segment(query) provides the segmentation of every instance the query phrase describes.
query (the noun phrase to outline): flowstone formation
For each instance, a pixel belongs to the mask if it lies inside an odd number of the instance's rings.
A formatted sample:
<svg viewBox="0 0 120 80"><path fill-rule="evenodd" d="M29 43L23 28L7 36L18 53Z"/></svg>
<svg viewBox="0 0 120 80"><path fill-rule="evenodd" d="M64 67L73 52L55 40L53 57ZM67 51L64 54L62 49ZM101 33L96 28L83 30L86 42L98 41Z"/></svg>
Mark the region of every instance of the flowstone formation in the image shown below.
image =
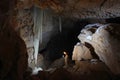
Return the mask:
<svg viewBox="0 0 120 80"><path fill-rule="evenodd" d="M120 37L120 25L118 24L90 24L86 26L85 27L85 28L81 30L81 32L78 37L81 42L81 43L85 44L83 43L88 43L93 47L95 52L98 56L100 60L104 62L114 74L120 74L120 49L119 50L120 46L120 41L119 43ZM72 54L75 55L75 53Z"/></svg>

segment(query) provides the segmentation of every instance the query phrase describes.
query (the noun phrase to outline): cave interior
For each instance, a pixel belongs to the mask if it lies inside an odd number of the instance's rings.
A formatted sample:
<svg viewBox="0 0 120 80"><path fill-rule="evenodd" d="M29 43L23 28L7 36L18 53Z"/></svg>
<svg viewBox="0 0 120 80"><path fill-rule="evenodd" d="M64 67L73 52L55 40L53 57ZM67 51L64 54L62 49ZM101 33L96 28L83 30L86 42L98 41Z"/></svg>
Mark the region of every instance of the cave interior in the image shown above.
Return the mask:
<svg viewBox="0 0 120 80"><path fill-rule="evenodd" d="M120 80L120 41L120 1L118 0L11 0L13 1L5 0L0 1L0 80Z"/></svg>

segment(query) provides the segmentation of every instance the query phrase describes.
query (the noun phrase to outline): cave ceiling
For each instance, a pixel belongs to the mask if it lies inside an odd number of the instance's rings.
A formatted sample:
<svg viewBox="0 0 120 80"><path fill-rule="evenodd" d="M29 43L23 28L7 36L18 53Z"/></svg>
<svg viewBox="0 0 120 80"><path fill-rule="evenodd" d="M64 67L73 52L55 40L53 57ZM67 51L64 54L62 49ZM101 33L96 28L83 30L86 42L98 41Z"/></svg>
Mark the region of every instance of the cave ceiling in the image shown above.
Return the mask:
<svg viewBox="0 0 120 80"><path fill-rule="evenodd" d="M52 11L58 14L56 15L60 15L68 17L83 18L81 19L88 18L110 18L119 17L120 15L120 0L14 0L12 1L16 4L14 9L23 9L23 8L25 9L30 8L34 6L38 7L44 10L45 9L49 9L54 10ZM0 2L0 6L2 6L1 9L2 7L1 13L4 9L2 8L9 8L7 7L6 7L9 2L12 3L8 0L2 0L4 1Z"/></svg>
<svg viewBox="0 0 120 80"><path fill-rule="evenodd" d="M20 0L23 1L24 5L21 7L25 8L32 7L33 5L43 9L49 8L53 10L53 11L59 15L70 17L80 18L84 19L82 18L110 18L119 17L120 15L120 0Z"/></svg>

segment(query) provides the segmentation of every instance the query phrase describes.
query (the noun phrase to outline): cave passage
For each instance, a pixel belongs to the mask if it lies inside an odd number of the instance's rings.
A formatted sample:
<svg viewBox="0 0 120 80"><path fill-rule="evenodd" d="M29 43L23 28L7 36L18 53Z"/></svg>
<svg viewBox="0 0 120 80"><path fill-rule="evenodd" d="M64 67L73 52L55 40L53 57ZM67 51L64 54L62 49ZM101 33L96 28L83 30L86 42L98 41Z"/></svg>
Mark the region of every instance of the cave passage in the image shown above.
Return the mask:
<svg viewBox="0 0 120 80"><path fill-rule="evenodd" d="M64 51L68 53L70 59L71 59L72 53L74 46L77 42L79 42L78 38L77 37L79 34L81 29L87 24L89 23L87 21L83 21L77 20L78 21L71 20L67 20L63 22L62 23L62 31L59 33L51 37L51 38L47 45L46 50L48 53L45 55L47 55L47 59L53 61L61 57L62 57Z"/></svg>

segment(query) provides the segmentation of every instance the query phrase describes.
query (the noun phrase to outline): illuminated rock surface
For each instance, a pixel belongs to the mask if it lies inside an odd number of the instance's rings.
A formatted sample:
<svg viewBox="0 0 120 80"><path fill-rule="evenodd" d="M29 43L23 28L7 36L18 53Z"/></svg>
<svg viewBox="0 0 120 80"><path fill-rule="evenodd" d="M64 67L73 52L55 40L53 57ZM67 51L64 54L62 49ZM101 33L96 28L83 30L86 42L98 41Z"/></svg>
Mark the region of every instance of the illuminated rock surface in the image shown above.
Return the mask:
<svg viewBox="0 0 120 80"><path fill-rule="evenodd" d="M120 41L119 43L120 37L120 25L116 24L104 24L106 25L100 24L90 24L92 25L88 25L83 29L78 37L81 42L84 43L86 42L90 44L94 47L96 53L99 57L101 61L102 60L110 69L114 74L119 74L120 72L120 53L119 55L120 51Z"/></svg>
<svg viewBox="0 0 120 80"><path fill-rule="evenodd" d="M82 43L77 43L74 47L72 58L72 60L85 60L92 59L92 56L89 49Z"/></svg>

